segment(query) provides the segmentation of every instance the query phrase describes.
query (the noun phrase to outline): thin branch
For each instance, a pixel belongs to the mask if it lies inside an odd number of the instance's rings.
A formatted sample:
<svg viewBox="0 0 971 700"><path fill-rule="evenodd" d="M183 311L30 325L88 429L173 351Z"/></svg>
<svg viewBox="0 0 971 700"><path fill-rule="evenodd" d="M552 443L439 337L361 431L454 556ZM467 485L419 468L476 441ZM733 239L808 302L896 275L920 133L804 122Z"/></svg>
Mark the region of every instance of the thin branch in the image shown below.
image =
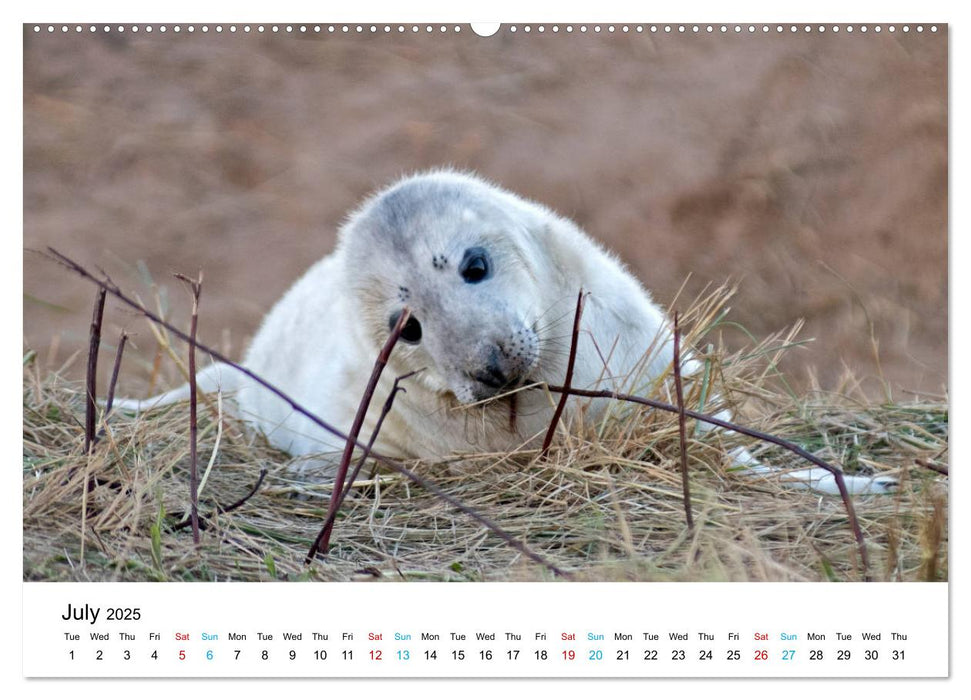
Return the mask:
<svg viewBox="0 0 971 700"><path fill-rule="evenodd" d="M947 466L942 466L934 463L929 460L920 459L915 459L915 463L925 468L945 476L949 476L949 470Z"/></svg>
<svg viewBox="0 0 971 700"><path fill-rule="evenodd" d="M305 560L305 564L309 564L314 558L319 550L326 552L329 544L330 535L336 520L337 514L357 478L367 459L367 452L359 459L353 471L347 480L345 486L333 511L329 513L322 529L315 541ZM407 393L405 388L399 386L400 382L417 374L420 370L399 376L395 380L392 390L386 400L367 445L367 451L371 450L383 425L386 416L390 413L396 395L399 391Z"/></svg>
<svg viewBox="0 0 971 700"><path fill-rule="evenodd" d="M680 331L678 313L674 312L673 365L678 414L681 470L682 474L683 498L687 526L690 531L694 526L691 503L690 486L688 470L685 407L684 402L681 371L680 340Z"/></svg>
<svg viewBox="0 0 971 700"><path fill-rule="evenodd" d="M235 502L228 506L222 506L217 503L214 508L214 513L221 514L232 512L242 506L256 494L263 482L267 474L267 470L264 466L260 471L259 477L250 491L244 496ZM190 521L186 520L177 523L170 528L174 531L181 530L190 525ZM203 530L207 529L208 518L204 517L200 519L200 529Z"/></svg>
<svg viewBox="0 0 971 700"><path fill-rule="evenodd" d="M531 550L490 519L462 503L431 482L419 476L394 460L379 453L368 450L360 441L354 443L373 459L428 491L481 524L517 551L560 577L568 578L572 576ZM124 304L134 309L147 318L165 328L175 336L186 342L191 341L187 334L167 322L135 300L127 296L112 282L97 278L82 266L49 246L48 253L50 258L105 290ZM320 428L343 440L347 440L348 436L333 426L321 419L274 385L250 370L233 361L215 349L196 341L196 347L216 360L236 370L285 402L296 412L304 416Z"/></svg>
<svg viewBox="0 0 971 700"><path fill-rule="evenodd" d="M360 402L348 436L335 479L325 524L315 540L307 556L308 563L314 559L319 551L327 554L333 523L340 503L351 458L368 410L382 373L399 338L412 312L405 306L373 365L371 376ZM366 449L370 450L373 444L373 439Z"/></svg>
<svg viewBox="0 0 971 700"><path fill-rule="evenodd" d="M571 344L564 384L567 391L562 394L551 421L540 452L540 459L546 458L558 424L569 397L568 392L571 386L576 357L580 322L584 304L584 293L581 287L578 295L572 333Z"/></svg>
<svg viewBox="0 0 971 700"><path fill-rule="evenodd" d="M112 409L118 377L120 370L121 362L128 335L123 331L120 337L117 349L111 377L110 379L103 417L101 426L96 433L95 442L98 442L105 434L107 427L107 419ZM103 483L94 478L94 483L89 483L89 490Z"/></svg>
<svg viewBox="0 0 971 700"><path fill-rule="evenodd" d="M190 325L188 367L190 418L190 516L194 544L200 545L198 503L198 489L199 485L197 444L198 442L196 362L196 340L198 321L198 312L202 283L202 271L200 270L198 279L194 280L180 274L175 274L176 278L188 284L192 294L192 309Z"/></svg>
<svg viewBox="0 0 971 700"><path fill-rule="evenodd" d="M846 511L849 522L859 549L864 577L868 580L869 560L863 535L841 471L792 442L782 438L689 409L684 409L685 415L712 425L782 447L831 473L834 478ZM678 413L679 409L671 404L648 398L606 390L585 390L555 386L547 386L549 391L555 393L567 393L571 395L590 398L607 398L646 405L664 411Z"/></svg>
<svg viewBox="0 0 971 700"><path fill-rule="evenodd" d="M84 448L85 454L89 454L96 441L96 406L98 353L100 345L102 322L106 297L106 290L102 287L98 292L94 307L89 336L89 350L86 377L87 394L86 399L85 422L85 439Z"/></svg>
<svg viewBox="0 0 971 700"><path fill-rule="evenodd" d="M239 508L249 500L256 494L263 482L267 473L267 468L262 467L258 479L250 491L245 496L228 506L216 505L216 512L221 513L229 513Z"/></svg>
<svg viewBox="0 0 971 700"><path fill-rule="evenodd" d="M105 418L109 415L112 408L123 355L128 336L127 332L122 331L119 341L117 349L107 395L105 409Z"/></svg>

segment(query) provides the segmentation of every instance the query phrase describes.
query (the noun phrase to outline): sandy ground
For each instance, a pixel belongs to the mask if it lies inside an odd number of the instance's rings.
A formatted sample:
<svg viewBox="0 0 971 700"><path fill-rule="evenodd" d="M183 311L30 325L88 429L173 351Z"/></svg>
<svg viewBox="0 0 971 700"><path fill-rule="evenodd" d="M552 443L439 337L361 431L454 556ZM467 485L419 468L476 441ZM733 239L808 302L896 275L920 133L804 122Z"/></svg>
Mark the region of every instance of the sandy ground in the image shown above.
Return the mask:
<svg viewBox="0 0 971 700"><path fill-rule="evenodd" d="M311 262L330 251L342 217L370 191L403 173L444 165L471 169L561 211L618 252L661 303L669 303L687 278L686 296L729 279L741 285L730 319L759 337L805 319L810 346L789 353L785 366L798 385L813 367L824 386L833 387L847 366L866 379L869 392L878 396L881 370L902 400L915 391L942 394L947 380L947 30L935 34L683 35L509 33L483 39L465 29L459 34L314 36L182 34L37 35L25 30L24 119L24 342L54 367L86 345L93 289L31 251L50 245L108 271L117 282L150 298L145 271L164 287L174 318L186 319L189 298L170 273L205 271L200 335L238 355L268 307ZM136 332L136 347L126 364L123 390L141 390L156 347L143 323L109 303L106 338L112 340L122 325ZM744 335L727 325L725 339L733 347L745 342ZM104 364L111 364L113 342L106 342Z"/></svg>

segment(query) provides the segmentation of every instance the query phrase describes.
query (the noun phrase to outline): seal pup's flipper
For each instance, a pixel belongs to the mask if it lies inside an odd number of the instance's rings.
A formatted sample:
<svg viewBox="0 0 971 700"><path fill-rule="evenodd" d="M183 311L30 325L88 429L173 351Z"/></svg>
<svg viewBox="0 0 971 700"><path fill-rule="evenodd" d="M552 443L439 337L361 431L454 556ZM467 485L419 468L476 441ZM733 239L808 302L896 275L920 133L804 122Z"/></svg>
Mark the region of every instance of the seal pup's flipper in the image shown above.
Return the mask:
<svg viewBox="0 0 971 700"><path fill-rule="evenodd" d="M746 473L777 477L785 485L793 488L810 490L827 495L841 495L834 476L831 472L820 467L792 470L769 466L762 464L744 448L740 447L731 452L734 466ZM894 493L899 485L897 479L887 476L865 476L844 474L843 478L847 491L851 495L884 494Z"/></svg>

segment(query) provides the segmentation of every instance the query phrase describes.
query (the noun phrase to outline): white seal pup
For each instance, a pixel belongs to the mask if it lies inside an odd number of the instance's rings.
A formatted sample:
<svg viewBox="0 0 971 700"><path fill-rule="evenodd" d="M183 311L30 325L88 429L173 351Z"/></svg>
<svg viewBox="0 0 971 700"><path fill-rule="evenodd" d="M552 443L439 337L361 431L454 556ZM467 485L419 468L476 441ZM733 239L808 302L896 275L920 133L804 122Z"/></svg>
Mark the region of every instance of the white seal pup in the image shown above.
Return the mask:
<svg viewBox="0 0 971 700"><path fill-rule="evenodd" d="M560 384L564 381L578 289L587 292L575 363L573 387L641 393L666 374L672 360L672 332L664 313L623 265L566 218L469 174L439 171L410 176L371 196L342 226L335 251L311 267L269 312L241 363L298 401L320 418L346 432L350 428L377 354L405 306L412 312L375 393L361 435L369 436L396 376L417 370L385 421L374 449L392 457L434 459L465 453L502 452L538 445L548 428L553 410L544 390L521 391L516 393L515 420L510 420L510 399L488 400L532 383ZM255 383L225 365L214 364L196 377L200 391L234 391L239 415L265 434L272 445L295 456L339 452L345 445ZM827 493L837 493L834 479L825 469L813 468L784 474L788 482ZM597 421L609 401L569 399L564 420L575 419L584 400L583 420ZM847 487L854 493L891 491L894 479L846 476ZM188 398L186 386L151 400L117 402L116 406L141 409ZM753 471L768 471L742 449L735 451L735 460ZM687 356L682 367L685 377L697 372L699 363Z"/></svg>

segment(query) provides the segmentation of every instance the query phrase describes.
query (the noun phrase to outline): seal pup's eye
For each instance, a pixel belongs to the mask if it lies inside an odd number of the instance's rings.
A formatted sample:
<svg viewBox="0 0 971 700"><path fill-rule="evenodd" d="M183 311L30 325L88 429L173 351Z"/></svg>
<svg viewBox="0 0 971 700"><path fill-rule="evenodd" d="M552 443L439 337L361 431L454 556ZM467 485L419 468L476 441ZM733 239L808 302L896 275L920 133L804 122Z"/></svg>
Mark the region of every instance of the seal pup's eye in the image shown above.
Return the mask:
<svg viewBox="0 0 971 700"><path fill-rule="evenodd" d="M405 324L400 335L400 339L405 342L412 344L416 344L420 342L422 335L421 323L412 315ZM393 330L397 323L402 311L397 311L392 313L389 319L389 330Z"/></svg>
<svg viewBox="0 0 971 700"><path fill-rule="evenodd" d="M491 275L491 262L488 254L484 248L478 247L473 247L465 251L459 270L461 275L465 282L474 284L483 281Z"/></svg>

